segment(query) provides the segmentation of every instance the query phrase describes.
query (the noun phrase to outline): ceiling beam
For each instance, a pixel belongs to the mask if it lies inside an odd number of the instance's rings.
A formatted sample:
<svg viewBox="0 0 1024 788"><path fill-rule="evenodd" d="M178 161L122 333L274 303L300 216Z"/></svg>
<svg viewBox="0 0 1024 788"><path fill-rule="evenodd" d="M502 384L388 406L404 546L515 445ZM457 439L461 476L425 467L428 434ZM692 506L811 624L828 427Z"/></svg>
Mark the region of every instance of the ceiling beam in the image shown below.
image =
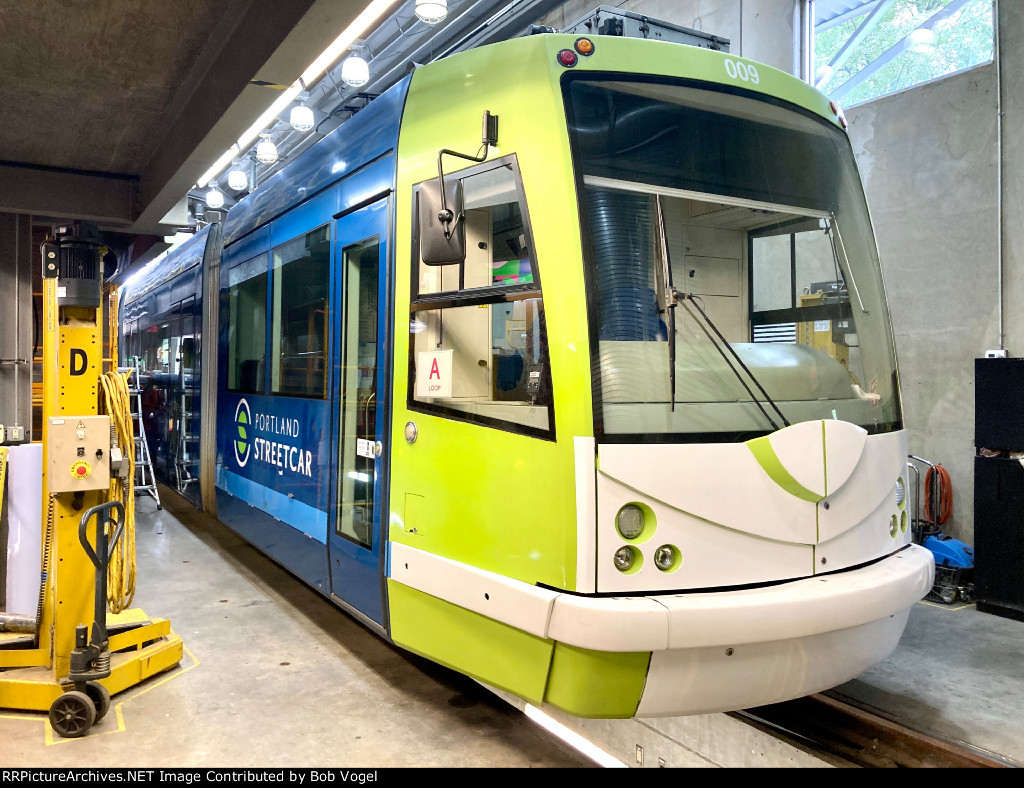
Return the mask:
<svg viewBox="0 0 1024 788"><path fill-rule="evenodd" d="M138 213L139 182L137 177L16 163L0 162L0 212L47 216L57 216L123 227L129 225Z"/></svg>

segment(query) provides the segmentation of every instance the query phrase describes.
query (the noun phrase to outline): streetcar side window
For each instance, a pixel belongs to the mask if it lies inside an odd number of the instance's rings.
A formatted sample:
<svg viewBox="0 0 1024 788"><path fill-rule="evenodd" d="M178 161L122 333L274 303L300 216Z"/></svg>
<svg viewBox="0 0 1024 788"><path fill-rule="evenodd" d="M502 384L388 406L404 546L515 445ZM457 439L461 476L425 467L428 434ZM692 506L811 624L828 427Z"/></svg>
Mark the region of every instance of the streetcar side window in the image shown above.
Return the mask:
<svg viewBox="0 0 1024 788"><path fill-rule="evenodd" d="M324 226L273 249L272 315L270 369L272 393L324 399L327 392L326 332L328 310L330 245L328 227Z"/></svg>
<svg viewBox="0 0 1024 788"><path fill-rule="evenodd" d="M268 265L268 257L265 253L239 264L227 272L229 308L228 347L228 390L243 393L264 393L266 366L266 334Z"/></svg>
<svg viewBox="0 0 1024 788"><path fill-rule="evenodd" d="M466 239L466 258L464 262L444 265L427 265L418 260L417 296L457 291L534 284L534 274L517 174L510 163L461 177L464 196L464 223Z"/></svg>
<svg viewBox="0 0 1024 788"><path fill-rule="evenodd" d="M467 257L461 263L425 265L415 250L412 287L409 408L541 437L551 437L554 423L544 305L531 238L529 220L515 156L509 156L446 177L462 180Z"/></svg>

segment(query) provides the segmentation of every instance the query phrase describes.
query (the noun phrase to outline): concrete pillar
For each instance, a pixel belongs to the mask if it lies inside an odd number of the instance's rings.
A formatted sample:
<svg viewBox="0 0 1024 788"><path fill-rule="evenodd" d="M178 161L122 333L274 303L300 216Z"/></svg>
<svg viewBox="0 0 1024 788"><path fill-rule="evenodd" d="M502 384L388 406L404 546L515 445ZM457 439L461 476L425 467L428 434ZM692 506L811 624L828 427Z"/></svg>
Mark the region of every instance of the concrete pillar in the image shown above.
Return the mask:
<svg viewBox="0 0 1024 788"><path fill-rule="evenodd" d="M31 440L32 414L32 363L34 334L32 265L34 257L31 247L31 217L23 215L0 213L0 341L0 424L8 430L15 425L24 428L24 441ZM10 442L10 433L5 438Z"/></svg>

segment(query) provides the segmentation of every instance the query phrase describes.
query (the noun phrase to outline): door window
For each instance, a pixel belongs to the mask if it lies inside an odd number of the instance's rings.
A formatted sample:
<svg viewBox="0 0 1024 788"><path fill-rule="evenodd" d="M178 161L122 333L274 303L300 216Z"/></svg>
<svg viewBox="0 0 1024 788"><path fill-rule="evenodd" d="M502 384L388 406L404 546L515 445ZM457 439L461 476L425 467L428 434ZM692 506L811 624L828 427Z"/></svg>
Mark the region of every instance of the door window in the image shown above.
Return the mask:
<svg viewBox="0 0 1024 788"><path fill-rule="evenodd" d="M337 535L368 548L372 548L374 506L377 387L378 266L380 251L379 241L375 239L346 248L342 256L343 296L341 366L341 422L339 454L339 516L336 521Z"/></svg>

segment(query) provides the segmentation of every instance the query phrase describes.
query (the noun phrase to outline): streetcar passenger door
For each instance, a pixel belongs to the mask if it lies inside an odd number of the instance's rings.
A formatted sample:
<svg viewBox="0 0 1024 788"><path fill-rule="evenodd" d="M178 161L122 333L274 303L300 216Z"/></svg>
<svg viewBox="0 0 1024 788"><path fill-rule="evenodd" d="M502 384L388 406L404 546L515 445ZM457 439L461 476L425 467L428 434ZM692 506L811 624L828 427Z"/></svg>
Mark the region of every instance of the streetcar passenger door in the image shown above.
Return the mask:
<svg viewBox="0 0 1024 788"><path fill-rule="evenodd" d="M333 528L328 541L332 596L383 627L383 573L381 563L381 516L386 510L386 437L384 431L388 422L385 416L388 333L388 252L386 244L389 199L385 198L337 219L335 238L336 277L334 347L335 433L337 437L334 487Z"/></svg>

